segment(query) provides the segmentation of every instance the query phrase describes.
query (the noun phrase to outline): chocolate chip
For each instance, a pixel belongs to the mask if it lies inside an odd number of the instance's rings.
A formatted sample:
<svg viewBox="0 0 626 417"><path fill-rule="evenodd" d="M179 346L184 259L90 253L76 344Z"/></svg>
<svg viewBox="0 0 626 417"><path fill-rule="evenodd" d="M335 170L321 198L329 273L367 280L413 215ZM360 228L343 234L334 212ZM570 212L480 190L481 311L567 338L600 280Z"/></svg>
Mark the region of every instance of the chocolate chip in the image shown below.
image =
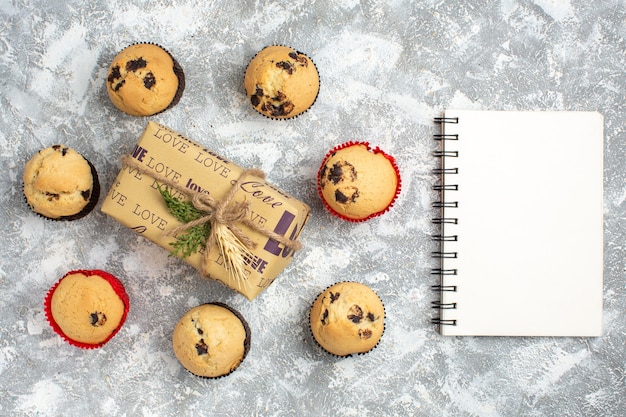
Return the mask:
<svg viewBox="0 0 626 417"><path fill-rule="evenodd" d="M299 55L297 59L297 62L301 65L305 67L308 67L308 61L306 57L302 55Z"/></svg>
<svg viewBox="0 0 626 417"><path fill-rule="evenodd" d="M129 71L135 71L139 69L144 68L147 66L147 61L140 57L141 58L139 58L135 60L131 60L126 63L126 70Z"/></svg>
<svg viewBox="0 0 626 417"><path fill-rule="evenodd" d="M69 150L69 148L65 147L62 146L62 145L56 144L58 145L53 145L52 148L54 151L61 152L62 156L65 156Z"/></svg>
<svg viewBox="0 0 626 417"><path fill-rule="evenodd" d="M283 114L286 115L287 115L292 112L295 106L294 104L290 102L287 102L282 105L283 109Z"/></svg>
<svg viewBox="0 0 626 417"><path fill-rule="evenodd" d="M195 344L195 346L197 353L198 356L208 354L208 347L202 338L198 343Z"/></svg>
<svg viewBox="0 0 626 417"><path fill-rule="evenodd" d="M113 88L114 91L118 91L125 83L125 81L123 78L121 81L116 84Z"/></svg>
<svg viewBox="0 0 626 417"><path fill-rule="evenodd" d="M339 203L343 204L350 203L355 203L359 196L358 188L357 190L355 187L347 187L346 190L352 190L352 194L348 195L343 192L339 190L335 190L335 200Z"/></svg>
<svg viewBox="0 0 626 417"><path fill-rule="evenodd" d="M260 99L257 95L253 95L252 97L251 95L251 104L255 107L259 105L260 103Z"/></svg>
<svg viewBox="0 0 626 417"><path fill-rule="evenodd" d="M116 79L121 78L120 67L118 66L114 66L111 70L111 71L107 79L108 82L112 82Z"/></svg>
<svg viewBox="0 0 626 417"><path fill-rule="evenodd" d="M198 327L197 332L199 335L203 335L203 331L200 327L199 329Z"/></svg>
<svg viewBox="0 0 626 417"><path fill-rule="evenodd" d="M351 321L356 324L360 323L363 318L363 312L361 308L357 305L356 304L352 306L351 306L348 312L347 318Z"/></svg>
<svg viewBox="0 0 626 417"><path fill-rule="evenodd" d="M376 320L376 318L374 314L370 312L371 313L368 313L367 317L371 322L372 320L372 322Z"/></svg>
<svg viewBox="0 0 626 417"><path fill-rule="evenodd" d="M292 64L286 61L281 61L276 63L276 67L277 67L285 71L289 74L291 75L293 73L293 69Z"/></svg>
<svg viewBox="0 0 626 417"><path fill-rule="evenodd" d="M280 91L277 91L276 96L272 98L272 100L281 102L285 100L287 98L285 94Z"/></svg>
<svg viewBox="0 0 626 417"><path fill-rule="evenodd" d="M57 200L60 198L60 194L47 192L44 194L48 197L47 200L50 201Z"/></svg>
<svg viewBox="0 0 626 417"><path fill-rule="evenodd" d="M372 331L369 329L360 329L358 332L359 338L362 339L368 339L372 337Z"/></svg>
<svg viewBox="0 0 626 417"><path fill-rule="evenodd" d="M85 201L89 200L91 193L91 191L89 190L84 190L86 191L81 191L81 195Z"/></svg>
<svg viewBox="0 0 626 417"><path fill-rule="evenodd" d="M328 175L328 179L335 185L337 185L343 178L343 166L339 163L334 163Z"/></svg>
<svg viewBox="0 0 626 417"><path fill-rule="evenodd" d="M308 61L306 57L303 53L299 52L291 52L287 55L291 58L297 61L300 65L304 66L308 66Z"/></svg>
<svg viewBox="0 0 626 417"><path fill-rule="evenodd" d="M289 102L283 103L277 106L268 102L263 105L262 109L267 112L272 116L276 117L288 115L292 111L294 107L293 103Z"/></svg>
<svg viewBox="0 0 626 417"><path fill-rule="evenodd" d="M144 86L146 89L150 89L156 84L156 80L154 75L152 72L148 72L143 79Z"/></svg>
<svg viewBox="0 0 626 417"><path fill-rule="evenodd" d="M107 319L105 314L101 312L95 312L90 314L90 324L95 327L97 327L101 326L105 324Z"/></svg>
<svg viewBox="0 0 626 417"><path fill-rule="evenodd" d="M255 91L255 95L259 97L261 97L265 94L264 93L263 89L257 86Z"/></svg>
<svg viewBox="0 0 626 417"><path fill-rule="evenodd" d="M339 161L334 163L330 170L328 174L328 179L335 185L343 181L355 181L357 177L357 172L353 165L345 161Z"/></svg>
<svg viewBox="0 0 626 417"><path fill-rule="evenodd" d="M323 314L321 319L321 323L324 325L326 325L328 322L328 317L329 313L328 309L326 309Z"/></svg>
<svg viewBox="0 0 626 417"><path fill-rule="evenodd" d="M340 297L340 293L339 292L335 293L330 292L329 294L331 299L331 304L335 302Z"/></svg>
<svg viewBox="0 0 626 417"><path fill-rule="evenodd" d="M349 200L347 196L340 191L336 189L335 194L335 200L340 203L344 204L348 202Z"/></svg>

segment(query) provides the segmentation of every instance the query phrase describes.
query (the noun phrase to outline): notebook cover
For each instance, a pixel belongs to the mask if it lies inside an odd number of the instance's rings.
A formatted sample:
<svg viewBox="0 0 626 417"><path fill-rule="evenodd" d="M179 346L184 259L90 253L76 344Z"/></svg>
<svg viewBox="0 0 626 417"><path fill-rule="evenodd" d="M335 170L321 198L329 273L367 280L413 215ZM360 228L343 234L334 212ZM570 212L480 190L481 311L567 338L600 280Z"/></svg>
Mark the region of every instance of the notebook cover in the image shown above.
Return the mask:
<svg viewBox="0 0 626 417"><path fill-rule="evenodd" d="M458 136L458 140L443 140L445 151L458 151L458 157L446 158L445 168L457 167L458 174L445 174L445 184L458 184L458 191L445 190L445 202L457 202L459 207L445 207L445 216L458 219L457 224L444 224L444 236L458 236L456 241L443 242L444 252L456 253L456 257L443 259L443 269L454 270L456 275L443 276L444 285L457 286L456 291L441 291L441 320L456 325L440 325L440 332L445 335L523 336L600 336L602 331L603 276L603 116L596 112L536 111L462 111L450 110L445 112L445 119L458 118L458 123L445 123L441 125L446 137Z"/></svg>

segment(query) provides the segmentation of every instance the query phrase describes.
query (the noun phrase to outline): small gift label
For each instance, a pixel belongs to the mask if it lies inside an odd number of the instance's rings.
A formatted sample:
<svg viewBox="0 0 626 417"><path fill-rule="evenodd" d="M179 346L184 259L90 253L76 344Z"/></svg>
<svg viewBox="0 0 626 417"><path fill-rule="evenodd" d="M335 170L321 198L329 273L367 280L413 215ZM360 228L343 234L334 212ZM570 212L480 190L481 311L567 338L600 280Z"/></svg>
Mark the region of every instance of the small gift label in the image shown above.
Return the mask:
<svg viewBox="0 0 626 417"><path fill-rule="evenodd" d="M310 210L307 205L265 181L263 173L257 170L246 170L169 128L150 121L131 153L123 157L124 165L110 189L100 210L124 225L178 256L197 269L205 276L218 280L252 300L275 280L277 276L290 262L299 245L298 238L309 217Z"/></svg>

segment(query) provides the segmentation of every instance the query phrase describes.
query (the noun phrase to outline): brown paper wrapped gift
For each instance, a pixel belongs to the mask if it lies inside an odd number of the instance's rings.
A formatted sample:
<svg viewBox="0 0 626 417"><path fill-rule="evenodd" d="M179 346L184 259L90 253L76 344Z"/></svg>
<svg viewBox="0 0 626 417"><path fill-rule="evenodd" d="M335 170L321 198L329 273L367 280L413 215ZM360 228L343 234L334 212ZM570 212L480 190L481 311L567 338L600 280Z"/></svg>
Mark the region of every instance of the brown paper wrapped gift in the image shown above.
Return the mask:
<svg viewBox="0 0 626 417"><path fill-rule="evenodd" d="M207 243L208 251L202 248L183 259L206 276L220 281L251 300L272 283L280 272L289 264L298 245L297 240L311 212L308 206L265 181L261 172L246 170L169 128L150 121L131 154L125 156L124 165L110 189L102 206L102 212L171 252L173 243L185 232L181 228L190 227L171 214L161 192L165 188L177 201L203 200L204 197L234 212L241 211L241 220L234 221L230 228L239 230L250 247L242 262L244 280L234 277L228 261L213 240Z"/></svg>

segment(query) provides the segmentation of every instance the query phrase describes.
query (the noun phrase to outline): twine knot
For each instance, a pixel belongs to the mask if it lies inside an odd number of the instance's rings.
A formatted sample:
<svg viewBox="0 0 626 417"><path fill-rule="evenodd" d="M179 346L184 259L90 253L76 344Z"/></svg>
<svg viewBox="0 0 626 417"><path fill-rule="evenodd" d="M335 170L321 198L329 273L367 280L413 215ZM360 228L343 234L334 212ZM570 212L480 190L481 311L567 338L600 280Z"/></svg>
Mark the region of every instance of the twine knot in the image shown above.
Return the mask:
<svg viewBox="0 0 626 417"><path fill-rule="evenodd" d="M249 251L256 247L256 243L249 238L236 224L242 224L278 242L295 251L301 249L300 241L289 239L263 227L249 218L250 201L231 202L241 184L247 175L251 175L264 179L266 175L259 169L248 169L243 171L238 179L222 200L217 200L207 193L193 191L157 173L145 169L143 165L129 155L124 155L121 160L125 165L136 169L143 174L149 175L162 184L177 190L188 197L195 208L204 213L203 217L180 225L165 232L164 236L176 235L199 225L210 223L210 232L203 253L203 269L206 274L209 263L209 247L217 245L224 259L226 267L239 283L245 280L245 272L243 268L246 262L251 260L255 256Z"/></svg>

